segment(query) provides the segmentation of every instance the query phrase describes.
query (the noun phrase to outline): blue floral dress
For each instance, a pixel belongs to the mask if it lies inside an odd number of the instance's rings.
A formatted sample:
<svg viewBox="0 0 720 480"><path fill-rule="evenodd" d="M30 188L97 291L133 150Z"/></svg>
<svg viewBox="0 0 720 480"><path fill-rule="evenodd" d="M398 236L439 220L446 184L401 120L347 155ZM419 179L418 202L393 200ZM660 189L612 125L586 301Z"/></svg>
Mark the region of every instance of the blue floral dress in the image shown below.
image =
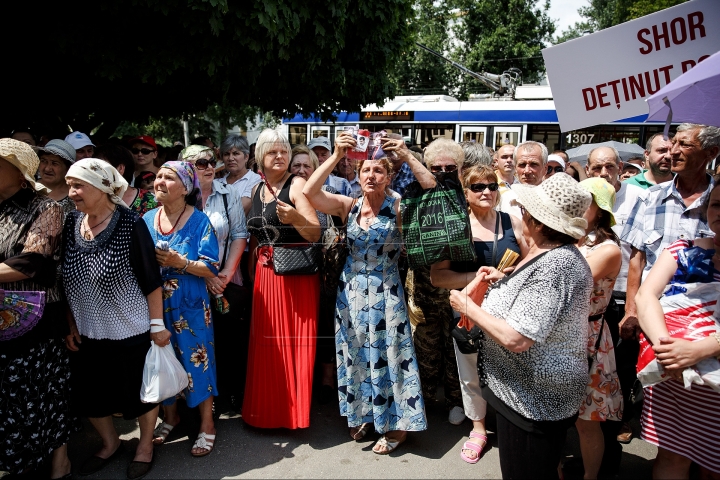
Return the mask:
<svg viewBox="0 0 720 480"><path fill-rule="evenodd" d="M184 393L188 407L193 408L212 395L218 396L217 386L211 304L204 279L170 267L161 267L163 283L163 302L165 327L171 332L171 344L188 375L189 384ZM200 261L206 264L213 273L217 274L219 253L217 238L208 217L201 211L195 210L181 230L166 236L161 234L156 228L156 219L159 209L153 209L143 216L155 243L159 240L168 241L170 248L193 261ZM173 405L175 398L164 400L163 405Z"/></svg>
<svg viewBox="0 0 720 480"><path fill-rule="evenodd" d="M402 243L401 233L396 226L395 198L387 196L376 218L366 232L357 223L364 199L360 198L349 214L347 239L350 252L340 279L336 308L336 344L340 406L341 415L346 416L350 427L356 427L364 423L373 423L377 432L383 434L389 431L421 431L427 428L417 362L398 267Z"/></svg>

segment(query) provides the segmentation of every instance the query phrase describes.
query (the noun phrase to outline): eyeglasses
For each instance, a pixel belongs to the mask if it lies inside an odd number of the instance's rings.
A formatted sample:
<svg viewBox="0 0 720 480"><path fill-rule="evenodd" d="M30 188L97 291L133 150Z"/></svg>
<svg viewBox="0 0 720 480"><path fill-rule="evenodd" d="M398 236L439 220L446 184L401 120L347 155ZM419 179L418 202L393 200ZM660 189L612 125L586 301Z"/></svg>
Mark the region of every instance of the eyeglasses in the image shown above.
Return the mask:
<svg viewBox="0 0 720 480"><path fill-rule="evenodd" d="M430 166L430 170L432 173L449 172L453 172L457 170L457 165L448 165L444 166L438 165L432 165L434 166Z"/></svg>
<svg viewBox="0 0 720 480"><path fill-rule="evenodd" d="M144 154L142 155L147 155L155 151L154 149L148 148L142 148L140 149L136 148L132 148L131 151L134 155L138 155L140 153Z"/></svg>
<svg viewBox="0 0 720 480"><path fill-rule="evenodd" d="M555 167L549 166L547 168L547 174L555 173L559 173L564 172L564 168L560 166Z"/></svg>
<svg viewBox="0 0 720 480"><path fill-rule="evenodd" d="M483 183L477 183L469 185L468 188L472 191L476 193L481 193L488 189L492 192L497 191L500 185L496 182L487 184Z"/></svg>
<svg viewBox="0 0 720 480"><path fill-rule="evenodd" d="M215 158L209 158L211 159L204 158L203 159L199 159L194 162L195 168L199 170L204 170L208 168L210 166L211 168L215 168L217 164L217 162Z"/></svg>

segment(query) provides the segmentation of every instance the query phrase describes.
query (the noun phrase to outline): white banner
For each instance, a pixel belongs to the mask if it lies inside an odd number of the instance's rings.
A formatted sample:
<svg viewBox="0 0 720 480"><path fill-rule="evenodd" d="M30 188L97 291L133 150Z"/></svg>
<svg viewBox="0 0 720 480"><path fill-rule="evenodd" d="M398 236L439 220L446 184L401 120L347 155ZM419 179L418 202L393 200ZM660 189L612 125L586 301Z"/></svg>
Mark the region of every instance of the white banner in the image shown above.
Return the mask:
<svg viewBox="0 0 720 480"><path fill-rule="evenodd" d="M561 130L565 132L645 114L649 112L645 99L702 60L720 49L720 0L693 0L653 14L542 50Z"/></svg>

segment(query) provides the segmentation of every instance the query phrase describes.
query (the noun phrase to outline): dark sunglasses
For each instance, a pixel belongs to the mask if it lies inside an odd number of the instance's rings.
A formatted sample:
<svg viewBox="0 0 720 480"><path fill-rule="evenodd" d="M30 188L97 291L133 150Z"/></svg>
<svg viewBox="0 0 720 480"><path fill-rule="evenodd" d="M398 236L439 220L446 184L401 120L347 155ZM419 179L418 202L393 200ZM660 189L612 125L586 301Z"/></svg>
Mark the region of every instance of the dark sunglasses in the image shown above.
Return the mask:
<svg viewBox="0 0 720 480"><path fill-rule="evenodd" d="M448 172L453 172L457 170L457 165L448 165L444 166L438 165L434 165L430 167L430 171L433 173Z"/></svg>
<svg viewBox="0 0 720 480"><path fill-rule="evenodd" d="M215 168L217 164L217 162L215 158L209 158L211 159L204 158L203 159L199 159L194 162L195 164L195 168L199 170L204 170L208 168L208 166Z"/></svg>
<svg viewBox="0 0 720 480"><path fill-rule="evenodd" d="M148 148L140 148L142 149L135 148L131 148L131 152L136 155L140 153L144 154L142 155L147 155L155 151L154 149Z"/></svg>
<svg viewBox="0 0 720 480"><path fill-rule="evenodd" d="M559 173L564 172L564 168L560 166L555 167L549 166L547 168L547 173L550 174L554 172L555 173Z"/></svg>
<svg viewBox="0 0 720 480"><path fill-rule="evenodd" d="M487 184L483 183L475 183L468 186L470 190L476 193L480 193L484 192L486 188L493 192L498 190L499 184L495 182Z"/></svg>
<svg viewBox="0 0 720 480"><path fill-rule="evenodd" d="M522 216L524 216L526 212L526 209L521 205L519 205L519 208Z"/></svg>

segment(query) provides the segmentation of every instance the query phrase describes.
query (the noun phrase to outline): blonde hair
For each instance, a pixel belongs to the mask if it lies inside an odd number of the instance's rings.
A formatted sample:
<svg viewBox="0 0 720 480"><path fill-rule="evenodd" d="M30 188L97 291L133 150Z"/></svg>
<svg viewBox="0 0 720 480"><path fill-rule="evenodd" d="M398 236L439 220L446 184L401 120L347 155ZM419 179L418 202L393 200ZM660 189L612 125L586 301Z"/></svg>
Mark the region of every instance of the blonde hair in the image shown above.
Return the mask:
<svg viewBox="0 0 720 480"><path fill-rule="evenodd" d="M272 129L266 129L261 132L257 140L255 156L257 161L258 170L264 173L264 158L265 156L275 144L281 144L287 151L290 155L292 148L286 136L282 132Z"/></svg>
<svg viewBox="0 0 720 480"><path fill-rule="evenodd" d="M458 143L446 138L438 138L428 145L425 149L423 159L427 167L429 167L433 165L437 156L443 154L450 156L457 164L458 168L462 168L465 158L465 154L462 147Z"/></svg>
<svg viewBox="0 0 720 480"><path fill-rule="evenodd" d="M463 170L462 177L463 188L466 190L466 195L470 185L474 183L480 183L477 181L485 181L491 183L498 183L498 178L493 168L488 165L476 165ZM496 193L495 206L499 205L500 199L500 195L498 190L492 193Z"/></svg>
<svg viewBox="0 0 720 480"><path fill-rule="evenodd" d="M319 169L319 161L316 154L306 145L302 144L296 146L292 149L290 161L288 167L288 171L292 165L293 161L296 155L304 154L308 155L310 159L310 162L313 168L313 171Z"/></svg>

